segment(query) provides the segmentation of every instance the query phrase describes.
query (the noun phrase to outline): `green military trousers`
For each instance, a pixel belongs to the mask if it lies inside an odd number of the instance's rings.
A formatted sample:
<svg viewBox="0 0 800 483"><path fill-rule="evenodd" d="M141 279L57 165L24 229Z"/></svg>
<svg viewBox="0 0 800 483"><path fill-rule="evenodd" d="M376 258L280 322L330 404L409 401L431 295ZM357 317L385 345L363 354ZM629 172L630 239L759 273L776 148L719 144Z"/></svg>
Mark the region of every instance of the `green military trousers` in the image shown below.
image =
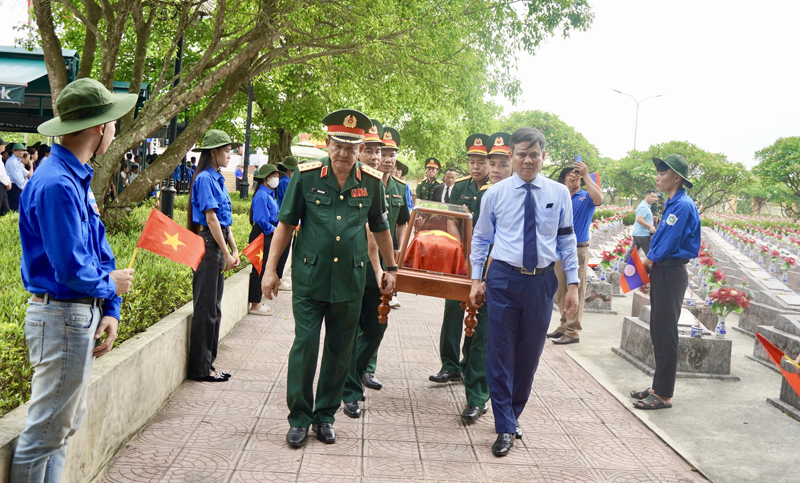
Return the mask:
<svg viewBox="0 0 800 483"><path fill-rule="evenodd" d="M295 321L295 339L289 355L287 382L287 404L290 411L288 421L292 427L307 427L314 423L334 423L334 416L341 404L343 388L349 365L362 302L362 299L333 303L293 295L293 310ZM316 395L316 400L313 396L313 385L318 357L320 333L324 318L326 333Z"/></svg>
<svg viewBox="0 0 800 483"><path fill-rule="evenodd" d="M440 353L443 369L463 376L467 401L467 405L483 407L489 399L489 393L487 375L487 345L488 313L485 303L478 311L477 318L478 322L473 337L464 337L463 360L459 363L459 349L464 328L463 323L465 313L461 308L461 301L445 300L445 305L442 328L440 338Z"/></svg>
<svg viewBox="0 0 800 483"><path fill-rule="evenodd" d="M342 397L344 402L360 401L363 395L362 375L367 372L370 364L376 356L388 324L380 324L378 320L378 307L381 301L381 293L376 281L374 272L370 263L367 267L367 281L362 301L355 344L350 359L350 363Z"/></svg>

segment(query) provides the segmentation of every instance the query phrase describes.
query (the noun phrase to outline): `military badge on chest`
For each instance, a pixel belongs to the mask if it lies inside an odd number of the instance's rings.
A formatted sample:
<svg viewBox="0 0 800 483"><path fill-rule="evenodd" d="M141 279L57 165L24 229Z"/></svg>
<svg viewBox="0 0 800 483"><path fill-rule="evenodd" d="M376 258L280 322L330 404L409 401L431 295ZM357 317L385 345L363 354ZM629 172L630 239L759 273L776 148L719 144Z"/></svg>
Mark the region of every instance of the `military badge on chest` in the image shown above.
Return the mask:
<svg viewBox="0 0 800 483"><path fill-rule="evenodd" d="M351 197L355 198L358 197L364 197L368 196L368 193L366 188L353 188L355 189L351 189Z"/></svg>

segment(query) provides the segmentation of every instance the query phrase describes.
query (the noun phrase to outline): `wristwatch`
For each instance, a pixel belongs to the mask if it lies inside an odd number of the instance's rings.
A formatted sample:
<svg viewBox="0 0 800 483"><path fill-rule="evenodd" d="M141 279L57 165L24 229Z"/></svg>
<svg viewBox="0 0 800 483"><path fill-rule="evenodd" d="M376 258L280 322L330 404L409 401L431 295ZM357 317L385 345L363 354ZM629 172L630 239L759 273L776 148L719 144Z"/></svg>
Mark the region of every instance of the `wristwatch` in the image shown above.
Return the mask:
<svg viewBox="0 0 800 483"><path fill-rule="evenodd" d="M396 272L398 271L398 267L396 264L395 266L387 267L386 272Z"/></svg>

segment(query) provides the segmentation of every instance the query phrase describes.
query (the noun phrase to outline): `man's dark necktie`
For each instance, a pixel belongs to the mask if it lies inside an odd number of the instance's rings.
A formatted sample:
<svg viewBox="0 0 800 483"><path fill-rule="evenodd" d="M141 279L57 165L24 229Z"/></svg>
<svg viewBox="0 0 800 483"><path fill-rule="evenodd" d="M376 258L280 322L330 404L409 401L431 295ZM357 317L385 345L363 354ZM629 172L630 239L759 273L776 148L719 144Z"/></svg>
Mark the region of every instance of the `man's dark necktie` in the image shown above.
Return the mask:
<svg viewBox="0 0 800 483"><path fill-rule="evenodd" d="M450 187L446 187L446 193L444 198L444 202L447 203L449 203L450 197Z"/></svg>
<svg viewBox="0 0 800 483"><path fill-rule="evenodd" d="M532 190L532 186L529 182L523 185L527 191L524 204L524 220L523 233L524 237L523 242L523 267L532 272L536 267L538 262L537 251L536 219L535 208L535 202Z"/></svg>

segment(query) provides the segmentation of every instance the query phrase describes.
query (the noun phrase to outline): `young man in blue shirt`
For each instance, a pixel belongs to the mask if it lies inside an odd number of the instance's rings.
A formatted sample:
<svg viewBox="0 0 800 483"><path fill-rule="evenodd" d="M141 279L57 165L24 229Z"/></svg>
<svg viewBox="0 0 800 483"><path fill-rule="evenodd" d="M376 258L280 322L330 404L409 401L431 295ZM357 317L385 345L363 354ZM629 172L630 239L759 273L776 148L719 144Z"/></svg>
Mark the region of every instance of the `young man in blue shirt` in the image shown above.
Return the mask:
<svg viewBox="0 0 800 483"><path fill-rule="evenodd" d="M687 196L683 188L694 186L688 179L688 164L682 156L673 154L664 159L652 158L657 170L656 183L658 190L666 192L668 199L658 229L653 237L650 249L643 261L646 270L650 271L650 296L651 308L650 335L654 347L655 369L652 387L642 391L632 391L631 396L639 400L633 406L638 409L652 410L672 407L672 400L676 378L678 347L678 323L686 289L688 285L688 274L685 266L689 259L698 257L701 240L701 226L698 211L692 199Z"/></svg>
<svg viewBox="0 0 800 483"><path fill-rule="evenodd" d="M565 185L570 192L573 211L573 224L577 242L577 252L579 264L579 273L580 281L578 289L578 308L575 314L567 316L562 308L567 289L566 274L557 260L555 269L559 285L556 294L556 302L561 313L560 324L556 330L546 335L556 344L565 344L578 343L581 326L586 287L586 277L588 262L589 230L596 207L603 204L603 196L601 190L589 175L588 166L580 161L576 161L573 167L563 169L559 177L559 182ZM581 190L581 185L585 185L586 190Z"/></svg>
<svg viewBox="0 0 800 483"><path fill-rule="evenodd" d="M578 262L570 196L566 187L540 174L545 157L545 138L539 130L532 128L520 128L512 134L509 143L515 174L488 189L481 202L481 213L473 232L471 253L472 275L471 303L479 307L485 296L488 310L488 344L487 373L497 436L491 452L498 457L507 455L516 438L521 439L523 435L518 420L528 400L534 376L544 345L558 283L554 272L555 262L561 260L568 284L564 305L566 316L574 315L578 307ZM492 262L486 274L485 287L481 279L491 244Z"/></svg>
<svg viewBox="0 0 800 483"><path fill-rule="evenodd" d="M651 205L658 200L658 191L651 189L646 191L644 198L637 207L635 215L635 220L634 227L632 231L633 242L624 257L625 264L627 264L633 250L640 248L644 251L645 255L649 252L652 236L656 231Z"/></svg>
<svg viewBox="0 0 800 483"><path fill-rule="evenodd" d="M112 94L96 80L84 78L67 85L59 96L56 105L59 116L39 126L38 131L47 136L61 136L61 143L53 145L47 168L30 180L21 196L19 225L22 250L21 268L23 284L32 295L29 301L25 323L26 340L34 370L31 399L25 427L19 437L11 468L10 482L60 482L68 440L78 428L86 410L85 398L94 359L110 351L117 335L122 294L129 291L133 278L133 269L116 270L114 256L106 239L95 197L89 186L93 171L88 163L95 155L105 153L115 135L115 121L133 108L138 96L134 94Z"/></svg>

